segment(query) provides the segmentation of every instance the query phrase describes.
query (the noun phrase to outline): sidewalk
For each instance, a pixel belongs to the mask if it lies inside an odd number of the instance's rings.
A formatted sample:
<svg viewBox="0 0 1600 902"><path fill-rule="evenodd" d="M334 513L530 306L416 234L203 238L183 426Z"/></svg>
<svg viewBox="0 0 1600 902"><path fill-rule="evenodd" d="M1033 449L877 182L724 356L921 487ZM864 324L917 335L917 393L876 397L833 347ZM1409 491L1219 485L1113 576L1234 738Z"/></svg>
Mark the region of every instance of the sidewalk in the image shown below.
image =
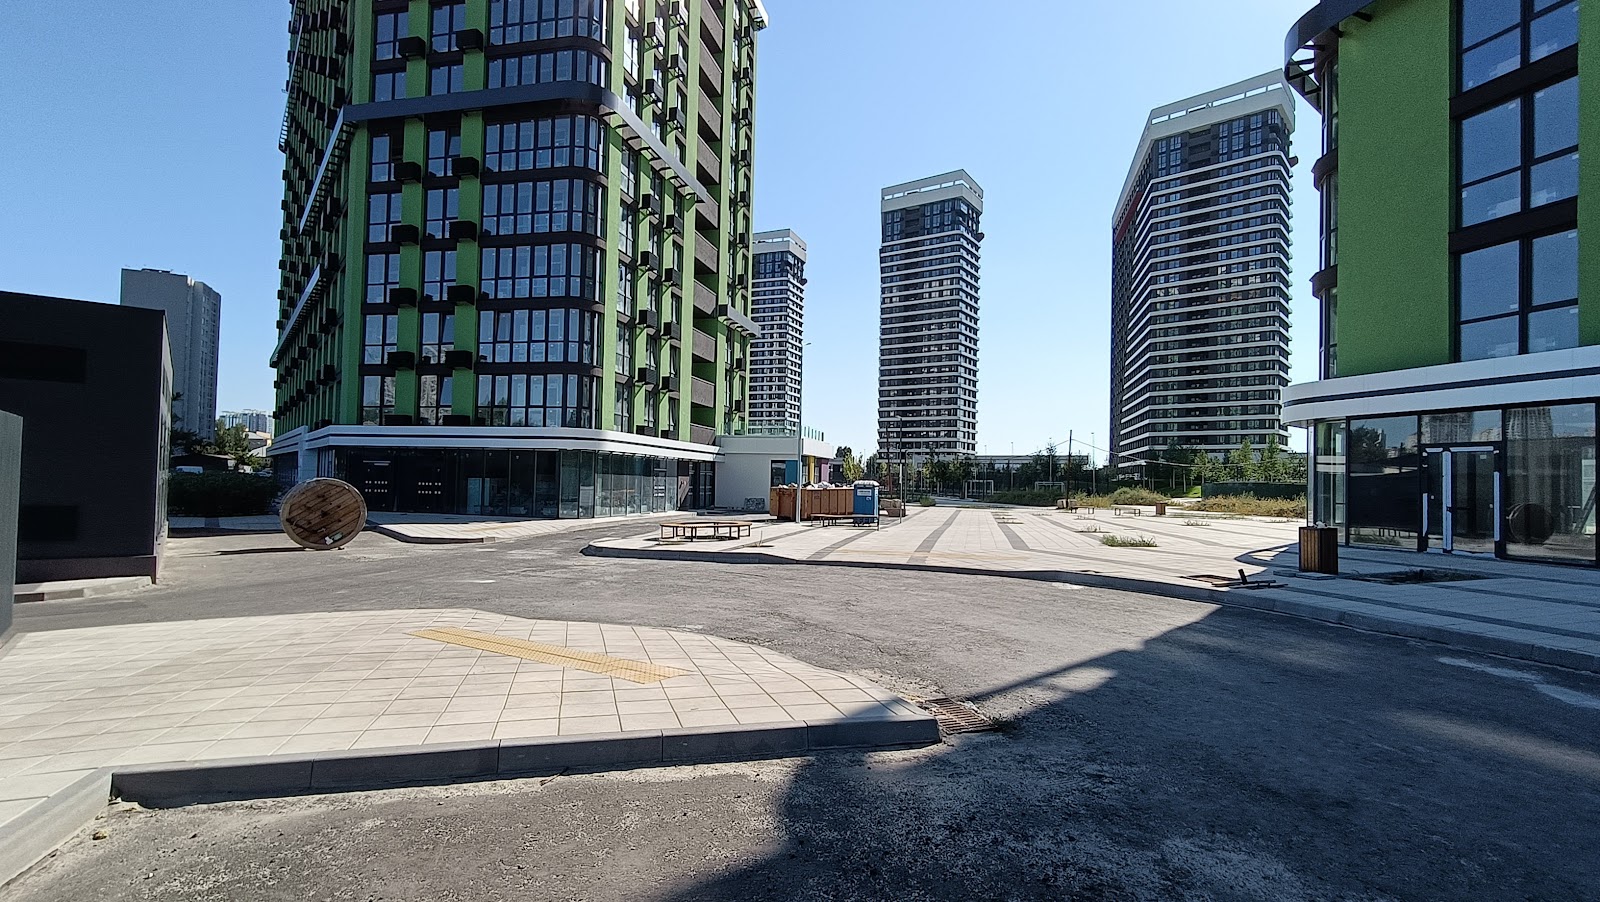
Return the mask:
<svg viewBox="0 0 1600 902"><path fill-rule="evenodd" d="M1205 517L1177 512L1158 519L1148 507L1139 517L1100 511L1074 513L1009 508L993 510L934 508L880 530L773 525L740 542L659 544L654 535L596 542L585 551L591 555L720 561L887 567L1063 581L1286 613L1544 663L1600 673L1600 570L1363 549L1341 549L1341 577L1320 577L1297 572L1297 521ZM1153 540L1155 547L1108 547L1105 536ZM1413 582L1422 570L1448 573L1448 580ZM1254 585L1240 585L1241 571Z"/></svg>
<svg viewBox="0 0 1600 902"><path fill-rule="evenodd" d="M694 512L679 512L582 519L537 519L467 515L400 513L378 512L368 514L368 528L400 541L421 544L475 544L535 537L616 524L628 531L641 527L651 528L655 523L668 519L694 519Z"/></svg>
<svg viewBox="0 0 1600 902"><path fill-rule="evenodd" d="M150 804L218 796L255 797L389 785L712 760L784 757L829 748L923 745L939 741L933 716L864 678L819 668L762 648L698 633L593 623L537 621L470 610L439 609L287 615L159 623L23 634L0 655L0 883L20 872L104 807L109 793Z"/></svg>

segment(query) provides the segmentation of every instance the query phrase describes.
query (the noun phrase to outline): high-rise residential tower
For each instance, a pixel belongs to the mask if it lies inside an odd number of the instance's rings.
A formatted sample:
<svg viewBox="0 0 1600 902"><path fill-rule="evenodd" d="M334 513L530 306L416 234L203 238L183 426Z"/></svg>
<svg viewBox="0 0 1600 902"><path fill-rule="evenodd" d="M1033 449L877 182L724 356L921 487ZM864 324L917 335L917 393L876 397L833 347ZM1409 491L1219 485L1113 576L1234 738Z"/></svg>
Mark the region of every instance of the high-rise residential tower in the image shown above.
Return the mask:
<svg viewBox="0 0 1600 902"><path fill-rule="evenodd" d="M804 294L807 251L805 242L790 229L755 233L754 238L754 270L752 294L752 316L760 329L760 336L753 344L750 378L750 425L753 432L791 433L799 427L802 377Z"/></svg>
<svg viewBox="0 0 1600 902"><path fill-rule="evenodd" d="M1258 447L1288 438L1281 420L1281 395L1289 380L1291 134L1294 126L1294 100L1280 73L1271 73L1152 110L1115 211L1112 240L1113 266L1111 332L1111 451L1116 465L1132 472L1173 446L1221 456L1247 440Z"/></svg>
<svg viewBox="0 0 1600 902"><path fill-rule="evenodd" d="M879 414L878 443L880 454L911 463L976 454L977 415L980 221L983 205L983 190L964 169L884 188L881 195Z"/></svg>
<svg viewBox="0 0 1600 902"><path fill-rule="evenodd" d="M176 428L191 431L206 439L214 438L216 421L221 299L220 294L204 283L185 275L157 269L121 270L120 305L159 310L165 312L176 399L173 403L172 419Z"/></svg>
<svg viewBox="0 0 1600 902"><path fill-rule="evenodd" d="M289 479L338 474L363 489L372 508L588 518L711 503L715 435L744 428L749 344L756 331L749 309L755 35L768 21L760 0L469 0L427 3L402 0L291 0L289 101L281 136L286 162L277 371L275 471Z"/></svg>

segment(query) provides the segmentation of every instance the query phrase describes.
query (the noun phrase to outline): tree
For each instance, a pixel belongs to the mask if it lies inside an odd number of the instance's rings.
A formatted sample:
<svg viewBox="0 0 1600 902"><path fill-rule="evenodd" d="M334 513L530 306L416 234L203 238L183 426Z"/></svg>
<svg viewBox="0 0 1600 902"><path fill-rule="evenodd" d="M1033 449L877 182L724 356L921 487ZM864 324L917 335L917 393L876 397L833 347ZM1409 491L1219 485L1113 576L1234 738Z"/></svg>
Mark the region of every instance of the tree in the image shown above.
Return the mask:
<svg viewBox="0 0 1600 902"><path fill-rule="evenodd" d="M1289 482L1289 461L1285 458L1276 438L1274 436L1262 452L1257 469L1257 477L1260 481L1269 482Z"/></svg>
<svg viewBox="0 0 1600 902"><path fill-rule="evenodd" d="M852 483L863 478L865 470L862 460L858 457L850 446L841 446L836 453L836 458L841 462L841 476L847 482Z"/></svg>
<svg viewBox="0 0 1600 902"><path fill-rule="evenodd" d="M1203 451L1195 451L1193 459L1197 480L1202 484L1226 481L1229 477L1229 467L1217 458Z"/></svg>
<svg viewBox="0 0 1600 902"><path fill-rule="evenodd" d="M218 430L215 445L215 453L231 457L236 467L247 467L253 469L259 469L265 467L265 459L249 447L247 427L242 424Z"/></svg>
<svg viewBox="0 0 1600 902"><path fill-rule="evenodd" d="M1251 441L1247 438L1241 442L1241 446L1228 454L1228 465L1232 471L1231 478L1240 481L1256 481L1260 480L1259 467Z"/></svg>

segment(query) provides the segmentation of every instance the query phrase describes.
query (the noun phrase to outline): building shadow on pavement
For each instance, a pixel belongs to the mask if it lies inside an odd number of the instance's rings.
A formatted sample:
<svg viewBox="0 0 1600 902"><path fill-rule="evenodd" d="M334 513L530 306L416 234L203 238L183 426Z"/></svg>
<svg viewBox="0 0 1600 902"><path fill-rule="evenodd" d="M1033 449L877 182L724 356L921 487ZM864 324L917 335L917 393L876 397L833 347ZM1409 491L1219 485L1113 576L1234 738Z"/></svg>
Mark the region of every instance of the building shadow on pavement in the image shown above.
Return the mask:
<svg viewBox="0 0 1600 902"><path fill-rule="evenodd" d="M1596 898L1600 867L1593 840L1600 835L1600 712L1541 699L1524 684L1439 660L1446 649L1223 609L1126 650L996 682L971 699L1003 720L1000 732L967 735L923 752L820 754L801 767L772 815L776 836L760 860L663 894L674 900L825 899L1566 899Z"/></svg>

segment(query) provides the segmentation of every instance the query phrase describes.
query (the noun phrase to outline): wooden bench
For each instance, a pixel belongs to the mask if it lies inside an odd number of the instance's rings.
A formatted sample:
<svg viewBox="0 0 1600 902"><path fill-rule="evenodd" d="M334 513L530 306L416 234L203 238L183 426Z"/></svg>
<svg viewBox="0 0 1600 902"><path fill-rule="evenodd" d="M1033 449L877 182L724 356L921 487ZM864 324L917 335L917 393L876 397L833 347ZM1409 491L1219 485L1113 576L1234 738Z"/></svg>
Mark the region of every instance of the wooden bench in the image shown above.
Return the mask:
<svg viewBox="0 0 1600 902"><path fill-rule="evenodd" d="M751 536L752 522L745 520L696 520L692 521L673 521L659 524L658 541L679 540L693 541L703 538L715 540L731 540Z"/></svg>
<svg viewBox="0 0 1600 902"><path fill-rule="evenodd" d="M879 526L879 516L870 514L828 514L815 516L809 519L824 527L845 523L858 527Z"/></svg>
<svg viewBox="0 0 1600 902"><path fill-rule="evenodd" d="M1114 516L1142 516L1142 512L1140 509L1131 507L1114 507Z"/></svg>

